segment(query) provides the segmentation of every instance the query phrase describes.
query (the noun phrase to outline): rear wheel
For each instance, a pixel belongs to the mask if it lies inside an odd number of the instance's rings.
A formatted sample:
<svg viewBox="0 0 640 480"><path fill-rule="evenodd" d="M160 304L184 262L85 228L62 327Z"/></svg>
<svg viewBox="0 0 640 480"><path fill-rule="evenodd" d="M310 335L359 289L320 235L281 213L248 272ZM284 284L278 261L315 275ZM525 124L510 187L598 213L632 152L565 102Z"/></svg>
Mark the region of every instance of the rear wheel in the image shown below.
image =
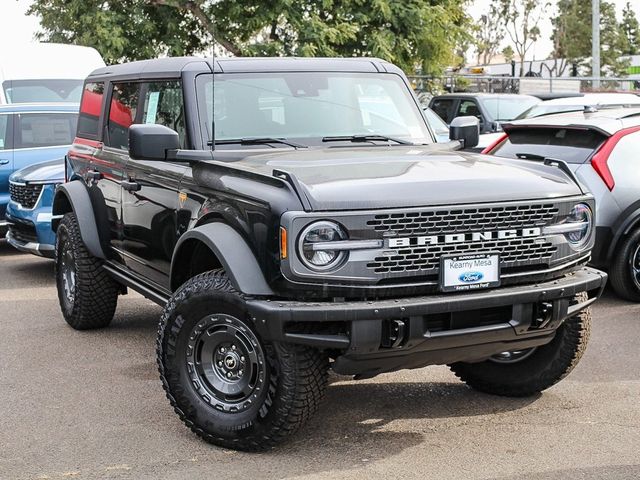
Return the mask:
<svg viewBox="0 0 640 480"><path fill-rule="evenodd" d="M552 386L569 374L579 361L583 354L589 339L591 322L591 311L587 308L564 322L557 330L555 336L551 342L543 346L500 353L483 362L475 363L465 363L461 362L449 365L453 372L470 387L490 394L519 397L533 395ZM587 293L579 293L573 302L583 302L587 300Z"/></svg>
<svg viewBox="0 0 640 480"><path fill-rule="evenodd" d="M610 269L610 281L615 292L624 299L636 302L640 302L640 227L632 232L622 243L614 259Z"/></svg>
<svg viewBox="0 0 640 480"><path fill-rule="evenodd" d="M65 321L74 329L83 330L100 328L108 326L114 316L119 292L119 286L102 268L103 262L90 254L83 243L75 213L68 213L63 218L58 226L56 240L55 273L59 301Z"/></svg>
<svg viewBox="0 0 640 480"><path fill-rule="evenodd" d="M302 426L318 407L327 383L328 357L314 348L262 341L244 307L244 299L233 287L221 269L199 275L185 283L174 295L166 306L159 328L157 346L157 356L161 379L171 404L183 422L206 441L229 448L253 451L266 449L284 440Z"/></svg>

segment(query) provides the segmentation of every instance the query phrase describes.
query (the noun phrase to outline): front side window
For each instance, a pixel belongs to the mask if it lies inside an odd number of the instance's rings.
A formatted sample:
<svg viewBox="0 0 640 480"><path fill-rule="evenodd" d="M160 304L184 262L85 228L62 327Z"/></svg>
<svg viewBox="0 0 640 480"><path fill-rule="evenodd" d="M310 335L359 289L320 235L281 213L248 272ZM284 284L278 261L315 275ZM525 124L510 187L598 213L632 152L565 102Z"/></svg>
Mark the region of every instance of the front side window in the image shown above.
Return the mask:
<svg viewBox="0 0 640 480"><path fill-rule="evenodd" d="M104 93L104 83L100 82L94 83L90 82L85 84L83 91L78 122L77 136L89 139L97 139L98 135L98 127Z"/></svg>
<svg viewBox="0 0 640 480"><path fill-rule="evenodd" d="M419 109L408 88L399 76L391 74L370 74L319 72L282 72L278 73L232 74L216 74L214 86L209 75L200 75L197 80L198 102L205 134L211 141L212 119L215 126L215 141L236 139L270 137L306 140L311 143L318 142L327 137L363 135L378 135L397 138L414 143L433 143L432 138Z"/></svg>
<svg viewBox="0 0 640 480"><path fill-rule="evenodd" d="M49 113L26 113L18 115L15 134L15 148L35 148L44 147L63 146L72 144L75 134L78 115L73 113L53 112Z"/></svg>
<svg viewBox="0 0 640 480"><path fill-rule="evenodd" d="M9 128L11 120L11 116L4 114L0 114L0 150L5 150L11 148L11 140L9 136Z"/></svg>
<svg viewBox="0 0 640 480"><path fill-rule="evenodd" d="M184 149L186 140L186 130L184 106L181 84L179 81L162 81L146 84L142 116L141 122L149 124L156 124L163 125L174 130L178 133L180 140L180 144Z"/></svg>
<svg viewBox="0 0 640 480"><path fill-rule="evenodd" d="M462 100L459 105L456 115L456 117L461 116L472 116L480 118L481 114L480 110L478 106L474 100Z"/></svg>
<svg viewBox="0 0 640 480"><path fill-rule="evenodd" d="M78 103L81 98L83 81L79 79L32 79L28 80L5 80L2 85L8 103L26 103L55 102Z"/></svg>
<svg viewBox="0 0 640 480"><path fill-rule="evenodd" d="M129 127L135 122L138 103L138 99L139 83L117 83L113 85L107 127L107 137L106 141L107 145L115 148L127 150L129 142Z"/></svg>

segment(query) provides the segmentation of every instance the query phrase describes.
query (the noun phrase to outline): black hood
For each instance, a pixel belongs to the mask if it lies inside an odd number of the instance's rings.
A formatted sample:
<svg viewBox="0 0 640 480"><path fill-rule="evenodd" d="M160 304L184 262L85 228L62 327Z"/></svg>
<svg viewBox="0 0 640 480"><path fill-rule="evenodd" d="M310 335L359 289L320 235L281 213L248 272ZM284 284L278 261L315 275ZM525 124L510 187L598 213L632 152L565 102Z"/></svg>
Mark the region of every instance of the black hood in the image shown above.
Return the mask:
<svg viewBox="0 0 640 480"><path fill-rule="evenodd" d="M541 199L578 195L582 193L578 185L559 168L532 162L423 147L394 146L390 147L365 147L313 149L255 155L240 161L234 166L270 176L275 169L295 175L313 210L337 210L411 207Z"/></svg>

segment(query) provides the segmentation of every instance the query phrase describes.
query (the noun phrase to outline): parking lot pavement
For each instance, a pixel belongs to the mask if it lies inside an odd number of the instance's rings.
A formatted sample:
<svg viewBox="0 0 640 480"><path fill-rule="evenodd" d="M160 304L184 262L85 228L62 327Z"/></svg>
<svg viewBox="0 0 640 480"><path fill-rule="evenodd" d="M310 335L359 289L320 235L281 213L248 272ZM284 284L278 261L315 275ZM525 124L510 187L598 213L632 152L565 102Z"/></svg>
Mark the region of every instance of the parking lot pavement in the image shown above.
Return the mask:
<svg viewBox="0 0 640 480"><path fill-rule="evenodd" d="M625 303L609 294L595 306L591 343L583 360L569 377L537 398L508 399L476 393L462 385L444 366L408 371L359 382L334 378L321 411L292 441L266 454L247 454L224 450L205 444L184 427L168 405L158 379L154 354L155 329L161 309L135 293L121 298L113 326L99 332L77 332L66 326L60 314L53 278L53 262L14 252L4 242L0 242L0 479L45 478L49 479L84 478L183 479L216 478L329 478L548 479L640 479L640 305Z"/></svg>

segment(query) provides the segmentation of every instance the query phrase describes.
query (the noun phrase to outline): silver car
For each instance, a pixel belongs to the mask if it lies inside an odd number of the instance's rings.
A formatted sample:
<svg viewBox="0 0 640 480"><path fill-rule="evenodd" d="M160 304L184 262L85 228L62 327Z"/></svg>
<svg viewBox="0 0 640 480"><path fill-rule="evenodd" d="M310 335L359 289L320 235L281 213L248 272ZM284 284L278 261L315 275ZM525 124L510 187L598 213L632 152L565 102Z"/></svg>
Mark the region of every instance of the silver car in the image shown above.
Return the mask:
<svg viewBox="0 0 640 480"><path fill-rule="evenodd" d="M596 245L592 254L592 264L609 272L612 286L621 297L640 303L640 108L609 109L598 111L592 107L580 112L559 114L521 120L503 125L505 134L482 152L503 157L519 158L525 161L563 160L575 175L596 198Z"/></svg>

